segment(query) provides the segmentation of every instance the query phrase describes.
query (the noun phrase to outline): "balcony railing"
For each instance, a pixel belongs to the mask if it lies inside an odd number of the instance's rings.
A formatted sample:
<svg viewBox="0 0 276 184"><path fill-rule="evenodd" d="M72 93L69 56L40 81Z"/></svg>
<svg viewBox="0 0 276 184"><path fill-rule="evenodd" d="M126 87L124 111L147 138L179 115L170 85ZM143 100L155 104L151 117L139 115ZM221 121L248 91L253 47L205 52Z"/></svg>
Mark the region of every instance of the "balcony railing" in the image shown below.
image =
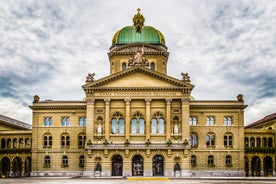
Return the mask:
<svg viewBox="0 0 276 184"><path fill-rule="evenodd" d="M185 145L181 143L177 144L174 144L174 143L168 146L166 143L152 143L149 145L144 144L146 143L131 143L128 145L123 144L125 143L118 144L120 143L111 143L106 145L102 144L94 144L86 146L86 149L98 150L107 149L163 149L168 150L166 149L178 150L191 149L190 145Z"/></svg>

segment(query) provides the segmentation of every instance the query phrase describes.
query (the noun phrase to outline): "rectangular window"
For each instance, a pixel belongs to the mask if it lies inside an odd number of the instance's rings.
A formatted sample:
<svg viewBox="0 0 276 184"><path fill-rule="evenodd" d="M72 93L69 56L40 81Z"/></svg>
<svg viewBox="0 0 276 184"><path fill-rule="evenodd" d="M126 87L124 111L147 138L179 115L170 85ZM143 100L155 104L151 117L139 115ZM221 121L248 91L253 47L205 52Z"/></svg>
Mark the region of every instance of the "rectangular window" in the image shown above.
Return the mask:
<svg viewBox="0 0 276 184"><path fill-rule="evenodd" d="M62 122L62 126L70 126L70 117L62 117L61 122L62 120L61 124Z"/></svg>
<svg viewBox="0 0 276 184"><path fill-rule="evenodd" d="M232 117L228 116L225 116L224 119L224 125L227 126L231 126L233 122L232 121Z"/></svg>
<svg viewBox="0 0 276 184"><path fill-rule="evenodd" d="M194 126L197 125L197 118L195 117L190 117L189 122L190 126Z"/></svg>
<svg viewBox="0 0 276 184"><path fill-rule="evenodd" d="M52 126L52 117L45 117L44 120L44 126Z"/></svg>
<svg viewBox="0 0 276 184"><path fill-rule="evenodd" d="M79 126L86 126L86 117L80 117L79 120Z"/></svg>
<svg viewBox="0 0 276 184"><path fill-rule="evenodd" d="M208 116L210 117L206 117L206 125L210 126L214 126L215 124L215 120L213 116Z"/></svg>

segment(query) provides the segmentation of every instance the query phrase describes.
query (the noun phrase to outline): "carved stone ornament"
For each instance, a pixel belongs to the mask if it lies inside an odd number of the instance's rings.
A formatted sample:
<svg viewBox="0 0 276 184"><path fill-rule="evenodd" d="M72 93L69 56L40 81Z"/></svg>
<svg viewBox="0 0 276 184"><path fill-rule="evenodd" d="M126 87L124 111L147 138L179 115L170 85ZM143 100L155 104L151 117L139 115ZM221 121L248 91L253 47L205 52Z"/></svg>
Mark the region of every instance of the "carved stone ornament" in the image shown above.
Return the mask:
<svg viewBox="0 0 276 184"><path fill-rule="evenodd" d="M190 75L189 77L188 73L181 73L182 77L182 80L185 82L190 82Z"/></svg>
<svg viewBox="0 0 276 184"><path fill-rule="evenodd" d="M93 82L94 80L95 73L91 73L93 74L89 73L86 78L86 82Z"/></svg>
<svg viewBox="0 0 276 184"><path fill-rule="evenodd" d="M129 59L128 64L129 67L137 65L146 66L148 67L149 65L148 61L144 56L144 45L141 49L139 48L137 52Z"/></svg>

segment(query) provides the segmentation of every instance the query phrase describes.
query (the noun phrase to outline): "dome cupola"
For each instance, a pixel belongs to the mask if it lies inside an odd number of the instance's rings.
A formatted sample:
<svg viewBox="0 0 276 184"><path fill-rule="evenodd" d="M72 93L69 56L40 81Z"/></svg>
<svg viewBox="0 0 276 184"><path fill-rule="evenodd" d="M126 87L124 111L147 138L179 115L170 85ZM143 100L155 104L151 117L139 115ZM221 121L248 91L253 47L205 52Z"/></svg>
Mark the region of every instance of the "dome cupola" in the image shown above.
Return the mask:
<svg viewBox="0 0 276 184"><path fill-rule="evenodd" d="M136 43L140 43L155 44L160 45L160 44L165 46L165 39L162 33L158 30L151 26L144 26L145 19L143 15L140 13L141 9L137 9L138 13L134 15L133 20L133 26L126 26L116 32L112 40L112 46L115 45L119 45Z"/></svg>

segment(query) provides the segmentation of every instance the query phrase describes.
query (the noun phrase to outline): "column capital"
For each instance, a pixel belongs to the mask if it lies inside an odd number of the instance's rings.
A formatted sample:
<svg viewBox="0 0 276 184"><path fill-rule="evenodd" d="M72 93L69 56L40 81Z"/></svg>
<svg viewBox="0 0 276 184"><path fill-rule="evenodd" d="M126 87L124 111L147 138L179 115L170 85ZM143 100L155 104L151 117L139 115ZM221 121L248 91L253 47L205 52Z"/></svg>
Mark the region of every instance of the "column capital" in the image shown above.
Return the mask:
<svg viewBox="0 0 276 184"><path fill-rule="evenodd" d="M87 105L94 105L95 99L87 99Z"/></svg>
<svg viewBox="0 0 276 184"><path fill-rule="evenodd" d="M131 99L129 98L128 98L124 99L124 100L127 106L128 105L129 105L131 101Z"/></svg>
<svg viewBox="0 0 276 184"><path fill-rule="evenodd" d="M165 99L166 103L167 104L169 104L167 105L171 104L172 100L171 98L167 98Z"/></svg>
<svg viewBox="0 0 276 184"><path fill-rule="evenodd" d="M111 99L104 99L105 104L108 105L110 104Z"/></svg>
<svg viewBox="0 0 276 184"><path fill-rule="evenodd" d="M153 100L149 98L148 98L146 99L145 100L146 104L151 104L149 103Z"/></svg>
<svg viewBox="0 0 276 184"><path fill-rule="evenodd" d="M182 105L189 104L190 100L189 98L182 98L181 101L182 101Z"/></svg>

